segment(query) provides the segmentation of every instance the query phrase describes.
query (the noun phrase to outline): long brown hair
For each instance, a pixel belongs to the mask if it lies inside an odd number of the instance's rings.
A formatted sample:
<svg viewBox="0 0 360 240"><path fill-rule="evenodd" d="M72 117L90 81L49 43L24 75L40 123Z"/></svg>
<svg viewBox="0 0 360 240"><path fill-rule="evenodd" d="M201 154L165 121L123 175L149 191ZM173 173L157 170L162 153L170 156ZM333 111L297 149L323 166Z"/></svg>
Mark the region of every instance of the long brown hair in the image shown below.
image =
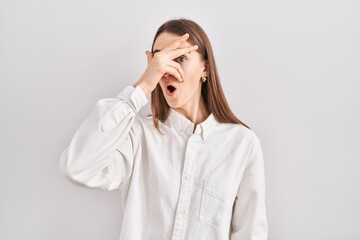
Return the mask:
<svg viewBox="0 0 360 240"><path fill-rule="evenodd" d="M206 63L207 73L207 80L202 85L201 91L205 102L205 105L208 111L213 114L216 120L221 123L232 123L241 124L248 128L248 126L237 118L231 110L226 99L221 86L219 77L216 66L212 47L208 38L205 32L198 24L191 20L182 18L170 20L161 25L155 34L152 45L151 52L154 51L153 47L156 40L159 35L164 32L172 33L181 36L188 32L190 36L187 41L190 43L198 45L198 51ZM167 103L159 83L151 94L151 108L154 125L159 131L159 121L164 122L168 116L170 108Z"/></svg>

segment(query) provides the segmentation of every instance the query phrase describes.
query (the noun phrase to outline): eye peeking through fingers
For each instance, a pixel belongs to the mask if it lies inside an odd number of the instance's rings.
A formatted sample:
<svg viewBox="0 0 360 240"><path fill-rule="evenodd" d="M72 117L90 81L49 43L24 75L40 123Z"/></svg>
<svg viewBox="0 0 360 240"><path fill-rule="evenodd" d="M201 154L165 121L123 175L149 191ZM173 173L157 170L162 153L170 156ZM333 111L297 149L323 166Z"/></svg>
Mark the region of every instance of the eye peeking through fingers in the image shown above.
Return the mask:
<svg viewBox="0 0 360 240"><path fill-rule="evenodd" d="M175 60L176 62L181 63L186 61L186 57L184 56L179 56L181 57L177 57Z"/></svg>

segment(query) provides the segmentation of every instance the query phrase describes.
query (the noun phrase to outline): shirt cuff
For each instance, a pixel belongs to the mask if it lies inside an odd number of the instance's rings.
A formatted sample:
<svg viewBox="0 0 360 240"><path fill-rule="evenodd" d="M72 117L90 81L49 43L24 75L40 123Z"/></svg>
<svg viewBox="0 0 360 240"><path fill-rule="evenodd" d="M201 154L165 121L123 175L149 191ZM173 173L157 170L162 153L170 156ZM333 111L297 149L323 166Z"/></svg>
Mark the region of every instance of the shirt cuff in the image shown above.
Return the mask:
<svg viewBox="0 0 360 240"><path fill-rule="evenodd" d="M148 100L145 93L144 92L139 86L135 87L131 86L127 86L123 91L119 93L116 97L129 103L135 112L137 112L144 106L148 103Z"/></svg>

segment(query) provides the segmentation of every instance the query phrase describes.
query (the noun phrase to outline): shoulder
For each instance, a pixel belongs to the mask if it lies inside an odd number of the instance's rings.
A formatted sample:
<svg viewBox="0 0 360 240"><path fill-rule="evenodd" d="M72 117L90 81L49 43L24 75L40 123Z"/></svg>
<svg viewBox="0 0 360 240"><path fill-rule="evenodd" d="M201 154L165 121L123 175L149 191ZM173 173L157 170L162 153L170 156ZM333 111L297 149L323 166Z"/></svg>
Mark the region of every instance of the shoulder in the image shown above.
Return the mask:
<svg viewBox="0 0 360 240"><path fill-rule="evenodd" d="M148 114L144 116L139 116L137 120L138 122L147 127L154 127L154 123L153 120L152 115Z"/></svg>
<svg viewBox="0 0 360 240"><path fill-rule="evenodd" d="M245 144L249 146L250 147L254 144L256 144L260 142L258 137L254 131L241 124L231 123L218 123L218 124L215 131L214 132L217 137L225 138L230 140L235 144L241 144L241 145Z"/></svg>
<svg viewBox="0 0 360 240"><path fill-rule="evenodd" d="M233 123L218 123L218 131L223 131L227 133L232 133L232 135L235 135L250 138L257 138L257 137L254 131L241 124Z"/></svg>
<svg viewBox="0 0 360 240"><path fill-rule="evenodd" d="M147 114L142 116L139 115L137 116L135 121L138 126L138 128L140 128L142 132L146 132L149 134L156 133L158 132L155 126L153 118L151 114ZM159 124L162 130L163 125L160 121Z"/></svg>

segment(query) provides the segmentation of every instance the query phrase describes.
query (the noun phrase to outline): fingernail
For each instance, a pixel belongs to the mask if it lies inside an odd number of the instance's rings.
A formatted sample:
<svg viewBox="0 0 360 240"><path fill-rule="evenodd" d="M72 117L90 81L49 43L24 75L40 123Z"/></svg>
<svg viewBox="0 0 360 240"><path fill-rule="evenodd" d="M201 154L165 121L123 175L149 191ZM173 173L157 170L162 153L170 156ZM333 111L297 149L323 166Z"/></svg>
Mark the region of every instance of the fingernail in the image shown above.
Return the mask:
<svg viewBox="0 0 360 240"><path fill-rule="evenodd" d="M187 33L182 36L186 37L184 36L189 36L189 34Z"/></svg>

